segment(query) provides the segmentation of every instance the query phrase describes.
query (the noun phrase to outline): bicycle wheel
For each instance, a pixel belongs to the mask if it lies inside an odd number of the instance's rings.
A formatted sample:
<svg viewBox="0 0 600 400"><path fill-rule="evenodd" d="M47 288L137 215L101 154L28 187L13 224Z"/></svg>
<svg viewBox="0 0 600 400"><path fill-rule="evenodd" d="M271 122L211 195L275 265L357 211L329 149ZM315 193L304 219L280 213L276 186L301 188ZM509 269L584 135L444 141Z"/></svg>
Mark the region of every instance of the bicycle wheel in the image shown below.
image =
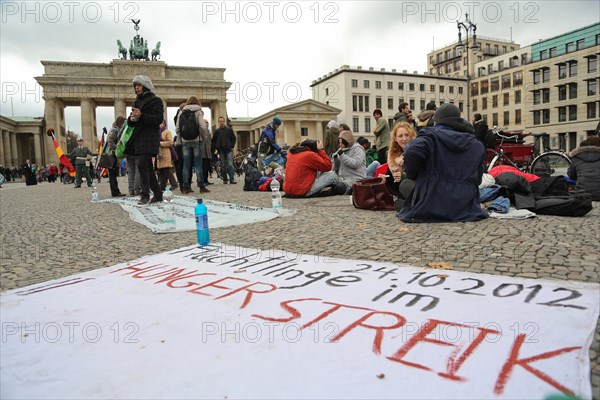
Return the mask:
<svg viewBox="0 0 600 400"><path fill-rule="evenodd" d="M531 165L530 173L540 176L567 176L567 171L571 163L570 159L565 155L559 152L546 152L535 158Z"/></svg>

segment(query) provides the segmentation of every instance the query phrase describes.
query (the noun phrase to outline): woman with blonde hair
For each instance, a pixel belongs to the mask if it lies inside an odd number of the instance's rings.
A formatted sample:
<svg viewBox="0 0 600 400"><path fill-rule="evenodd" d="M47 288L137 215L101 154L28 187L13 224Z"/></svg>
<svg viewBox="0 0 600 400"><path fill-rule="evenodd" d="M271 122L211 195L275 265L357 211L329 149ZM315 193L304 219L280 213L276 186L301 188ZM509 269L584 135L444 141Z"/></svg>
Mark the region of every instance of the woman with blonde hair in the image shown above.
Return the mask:
<svg viewBox="0 0 600 400"><path fill-rule="evenodd" d="M403 179L404 163L404 159L403 155L406 147L412 140L416 138L416 133L412 125L409 122L403 121L396 124L392 128L387 160L388 164L388 175L386 181L387 187L391 194L398 198L396 202L396 210L400 209L408 195L412 190L414 186L414 180Z"/></svg>

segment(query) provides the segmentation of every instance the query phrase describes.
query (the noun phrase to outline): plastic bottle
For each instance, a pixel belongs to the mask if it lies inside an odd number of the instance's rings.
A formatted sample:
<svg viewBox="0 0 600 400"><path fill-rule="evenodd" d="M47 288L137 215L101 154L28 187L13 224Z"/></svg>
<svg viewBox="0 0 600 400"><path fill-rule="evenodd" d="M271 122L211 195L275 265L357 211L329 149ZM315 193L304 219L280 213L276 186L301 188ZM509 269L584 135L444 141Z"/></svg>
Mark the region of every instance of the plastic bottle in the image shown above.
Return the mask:
<svg viewBox="0 0 600 400"><path fill-rule="evenodd" d="M203 199L197 199L197 204L195 207L195 213L197 236L197 241L199 245L207 245L210 243L210 239L208 223L207 211L207 207L203 203Z"/></svg>
<svg viewBox="0 0 600 400"><path fill-rule="evenodd" d="M270 186L272 194L272 208L274 213L278 214L282 214L282 196L280 190L280 184L278 180L274 177L271 181Z"/></svg>
<svg viewBox="0 0 600 400"><path fill-rule="evenodd" d="M170 189L170 186L166 186L166 190L163 194L164 210L164 216L163 221L167 226L167 230L176 230L176 223L174 213L174 207L172 203L173 198L173 194Z"/></svg>
<svg viewBox="0 0 600 400"><path fill-rule="evenodd" d="M92 202L98 202L99 198L99 196L96 185L93 185L92 190Z"/></svg>

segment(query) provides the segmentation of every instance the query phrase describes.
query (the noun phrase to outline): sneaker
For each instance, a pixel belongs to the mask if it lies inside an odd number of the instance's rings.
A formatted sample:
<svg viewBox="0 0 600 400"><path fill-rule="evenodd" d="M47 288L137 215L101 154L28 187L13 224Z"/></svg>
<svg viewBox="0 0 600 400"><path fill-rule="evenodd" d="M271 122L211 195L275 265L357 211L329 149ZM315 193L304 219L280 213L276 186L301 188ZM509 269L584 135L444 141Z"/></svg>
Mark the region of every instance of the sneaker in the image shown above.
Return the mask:
<svg viewBox="0 0 600 400"><path fill-rule="evenodd" d="M200 187L199 190L200 193L210 193L211 191L205 187Z"/></svg>
<svg viewBox="0 0 600 400"><path fill-rule="evenodd" d="M150 203L150 199L146 197L141 198L138 202L137 205L146 205Z"/></svg>
<svg viewBox="0 0 600 400"><path fill-rule="evenodd" d="M228 184L228 182L229 181L225 180L224 179L223 184Z"/></svg>
<svg viewBox="0 0 600 400"><path fill-rule="evenodd" d="M161 203L163 201L162 196L158 197L157 196L153 196L151 200L150 199L150 204L157 203Z"/></svg>
<svg viewBox="0 0 600 400"><path fill-rule="evenodd" d="M205 184L206 185L212 185L215 183L206 181Z"/></svg>
<svg viewBox="0 0 600 400"><path fill-rule="evenodd" d="M237 184L237 182L235 181L230 181L230 184Z"/></svg>

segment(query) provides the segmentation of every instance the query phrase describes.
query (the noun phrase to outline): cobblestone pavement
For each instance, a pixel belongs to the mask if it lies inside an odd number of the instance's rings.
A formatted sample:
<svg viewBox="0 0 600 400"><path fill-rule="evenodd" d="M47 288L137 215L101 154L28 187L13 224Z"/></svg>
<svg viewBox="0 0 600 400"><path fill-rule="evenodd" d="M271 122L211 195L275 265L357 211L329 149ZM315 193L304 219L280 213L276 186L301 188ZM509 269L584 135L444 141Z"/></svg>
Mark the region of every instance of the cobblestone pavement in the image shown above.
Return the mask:
<svg viewBox="0 0 600 400"><path fill-rule="evenodd" d="M600 203L594 203L595 209L583 218L543 216L534 219L513 221L490 219L474 223L430 224L405 224L399 221L392 212L375 212L353 209L348 195L313 199L284 199L284 207L296 209L295 215L266 222L211 230L211 241L251 248L276 248L305 254L409 264L422 267L433 261L447 262L457 270L527 278L544 278L588 282L600 282L600 253L598 243L600 235ZM4 291L50 280L189 245L195 243L195 232L156 235L146 228L131 221L121 207L115 204L92 204L90 188L74 189L72 185L46 183L26 188L22 182L4 184L0 191L1 232L0 237L0 290ZM270 207L270 194L262 192L244 192L240 181L236 186L216 183L204 198L247 205ZM600 400L600 323L590 352L594 398ZM108 180L103 180L98 186L101 198L109 198ZM118 178L123 192L127 187L126 178Z"/></svg>

